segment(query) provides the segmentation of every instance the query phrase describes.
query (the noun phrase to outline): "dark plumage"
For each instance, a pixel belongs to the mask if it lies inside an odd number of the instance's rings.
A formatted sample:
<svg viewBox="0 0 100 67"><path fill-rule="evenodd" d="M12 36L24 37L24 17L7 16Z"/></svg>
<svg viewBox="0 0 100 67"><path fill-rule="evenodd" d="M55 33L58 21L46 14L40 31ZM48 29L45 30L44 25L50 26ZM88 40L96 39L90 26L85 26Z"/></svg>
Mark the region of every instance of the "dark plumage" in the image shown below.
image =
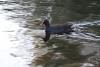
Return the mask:
<svg viewBox="0 0 100 67"><path fill-rule="evenodd" d="M69 25L63 25L51 26L48 20L46 20L48 19L44 20L43 24L45 25L45 35L46 33L45 38L42 39L45 41L45 42L49 40L51 34L56 34L61 35L65 33L66 34L70 34L70 33L75 31L72 29L72 25L71 24Z"/></svg>

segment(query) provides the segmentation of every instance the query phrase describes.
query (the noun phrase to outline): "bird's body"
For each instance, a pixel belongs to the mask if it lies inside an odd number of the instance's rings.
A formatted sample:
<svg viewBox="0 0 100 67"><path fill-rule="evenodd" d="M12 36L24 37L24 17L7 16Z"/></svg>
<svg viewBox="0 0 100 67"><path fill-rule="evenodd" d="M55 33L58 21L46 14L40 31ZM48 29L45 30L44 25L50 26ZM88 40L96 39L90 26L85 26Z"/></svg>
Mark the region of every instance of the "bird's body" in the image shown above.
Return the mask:
<svg viewBox="0 0 100 67"><path fill-rule="evenodd" d="M46 32L45 38L43 38L45 42L49 40L51 34L56 34L61 35L65 33L65 34L69 34L74 31L73 30L71 27L73 25L61 25L51 26L48 20L44 20L43 24L45 25L45 34Z"/></svg>
<svg viewBox="0 0 100 67"><path fill-rule="evenodd" d="M51 34L57 34L61 35L65 33L68 34L71 32L70 28L69 30L67 26L63 25L64 26L54 26L46 27L45 31Z"/></svg>

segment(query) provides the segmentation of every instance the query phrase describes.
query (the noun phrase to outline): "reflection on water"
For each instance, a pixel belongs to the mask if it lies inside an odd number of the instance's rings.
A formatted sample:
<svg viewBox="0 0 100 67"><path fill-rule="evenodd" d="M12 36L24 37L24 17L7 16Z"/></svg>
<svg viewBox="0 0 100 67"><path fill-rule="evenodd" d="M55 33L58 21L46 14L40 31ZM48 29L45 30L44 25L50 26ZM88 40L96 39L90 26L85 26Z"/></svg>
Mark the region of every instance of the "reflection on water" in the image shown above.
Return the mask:
<svg viewBox="0 0 100 67"><path fill-rule="evenodd" d="M11 42L11 38L13 38L13 40L16 40L16 36L15 38L17 30L19 29L18 25L7 20L6 21L6 17L4 15L0 15L0 20L1 18L0 23L0 41L1 39L0 44L0 66L3 67L9 67L7 66L12 67L22 67L23 64L24 67L28 67L25 65L24 66L25 62L21 59L23 58L18 57L20 58L15 58L12 56L11 55L12 50L13 52L13 47L15 46L17 45L15 45Z"/></svg>
<svg viewBox="0 0 100 67"><path fill-rule="evenodd" d="M100 25L100 21L98 18L100 13L99 12L98 7L100 6L98 1L97 0L93 1L87 0L87 2L78 0L77 1L69 0L64 1L60 0L29 0L31 1L25 0L1 0L0 3L0 41L1 39L0 46L0 66L3 67L85 67L85 65L89 65L91 67L95 67L93 66L99 67L100 65L100 41L100 30L99 32ZM73 25L74 30L76 31L69 35L62 35L56 36L58 35L52 35L50 39L46 44L42 39L45 35L45 33L41 24L44 19L44 18L48 18L48 19L53 22L50 24L57 24L66 23L72 23ZM92 8L94 9L96 10L92 10ZM82 8L79 7L81 6ZM89 11L87 10L90 9ZM97 10L97 14L96 12Z"/></svg>
<svg viewBox="0 0 100 67"><path fill-rule="evenodd" d="M51 50L53 51L51 52L50 52L38 58L40 59L37 60L37 64L38 64L42 63L40 62L45 63L44 66L45 67L54 66L52 67L57 67L64 64L68 63L72 63L72 64L76 62L77 64L77 62L81 62L85 60L89 57L93 55L94 54L85 55L81 55L80 52L81 48L80 50L81 45L76 43L72 44L74 43L69 43L65 41L57 39L51 39L53 40L49 41L50 42L46 44L49 46L52 46Z"/></svg>

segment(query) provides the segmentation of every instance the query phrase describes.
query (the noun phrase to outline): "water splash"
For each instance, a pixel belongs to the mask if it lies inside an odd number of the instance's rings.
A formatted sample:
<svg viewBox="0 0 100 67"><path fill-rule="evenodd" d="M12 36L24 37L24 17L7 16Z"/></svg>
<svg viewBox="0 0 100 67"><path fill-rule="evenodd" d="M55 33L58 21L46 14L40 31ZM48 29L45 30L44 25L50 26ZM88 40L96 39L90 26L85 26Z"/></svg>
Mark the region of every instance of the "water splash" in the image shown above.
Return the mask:
<svg viewBox="0 0 100 67"><path fill-rule="evenodd" d="M69 37L82 39L95 41L100 41L100 36L98 35L96 35L96 33L89 32L87 29L91 26L92 27L96 25L96 26L100 26L100 21L99 20L97 21L90 22L88 21L84 21L73 24L73 27L75 31L76 32L72 33L73 34L68 36L71 36Z"/></svg>

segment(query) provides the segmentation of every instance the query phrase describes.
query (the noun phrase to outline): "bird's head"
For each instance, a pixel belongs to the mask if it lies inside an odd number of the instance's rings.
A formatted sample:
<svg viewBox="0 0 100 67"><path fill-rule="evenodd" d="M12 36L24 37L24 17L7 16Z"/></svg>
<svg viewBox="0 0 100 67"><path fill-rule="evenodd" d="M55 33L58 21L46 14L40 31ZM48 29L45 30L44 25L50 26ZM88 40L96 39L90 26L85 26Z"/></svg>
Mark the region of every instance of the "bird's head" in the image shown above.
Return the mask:
<svg viewBox="0 0 100 67"><path fill-rule="evenodd" d="M43 22L43 23L45 26L49 26L50 25L49 20L45 19Z"/></svg>

